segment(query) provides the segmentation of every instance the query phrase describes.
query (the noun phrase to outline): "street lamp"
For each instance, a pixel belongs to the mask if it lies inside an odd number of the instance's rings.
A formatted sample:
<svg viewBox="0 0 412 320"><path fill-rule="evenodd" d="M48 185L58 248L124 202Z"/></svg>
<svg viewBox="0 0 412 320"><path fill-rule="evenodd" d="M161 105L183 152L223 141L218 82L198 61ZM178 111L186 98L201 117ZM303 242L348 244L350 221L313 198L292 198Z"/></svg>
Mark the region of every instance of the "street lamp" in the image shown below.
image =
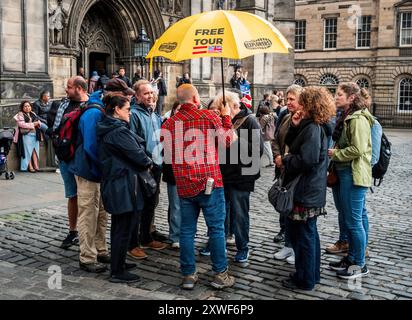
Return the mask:
<svg viewBox="0 0 412 320"><path fill-rule="evenodd" d="M141 67L143 73L143 67L146 63L146 57L150 50L151 45L151 41L144 29L145 28L142 28L137 38L133 43L133 55L137 60Z"/></svg>

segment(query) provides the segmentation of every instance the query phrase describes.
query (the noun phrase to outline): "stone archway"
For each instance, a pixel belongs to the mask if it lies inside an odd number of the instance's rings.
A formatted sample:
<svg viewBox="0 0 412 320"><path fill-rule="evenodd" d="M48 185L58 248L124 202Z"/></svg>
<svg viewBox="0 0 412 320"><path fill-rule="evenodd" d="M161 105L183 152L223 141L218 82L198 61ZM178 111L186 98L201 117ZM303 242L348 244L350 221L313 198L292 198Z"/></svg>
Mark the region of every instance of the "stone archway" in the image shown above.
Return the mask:
<svg viewBox="0 0 412 320"><path fill-rule="evenodd" d="M79 44L80 54L77 65L84 67L86 76L89 77L92 71L101 71L104 69L108 75L116 69L116 63L115 58L119 56L121 50L124 46L124 42L121 37L117 37L118 25L116 29L116 20L110 21L105 7L104 5L100 6L94 5L88 12L83 20L79 37ZM95 61L92 56L96 57L99 55L101 56L106 55L106 60L103 67L102 65L97 69L94 63Z"/></svg>
<svg viewBox="0 0 412 320"><path fill-rule="evenodd" d="M137 66L132 56L132 45L142 27L144 27L148 35L153 41L161 35L165 28L159 7L156 1L124 0L74 0L71 5L67 31L67 44L69 48L75 49L84 67L88 70L88 61L90 52L106 53L110 56L108 65L110 66L108 71L112 71L121 65L125 66L129 73L132 74ZM95 48L100 44L100 48Z"/></svg>

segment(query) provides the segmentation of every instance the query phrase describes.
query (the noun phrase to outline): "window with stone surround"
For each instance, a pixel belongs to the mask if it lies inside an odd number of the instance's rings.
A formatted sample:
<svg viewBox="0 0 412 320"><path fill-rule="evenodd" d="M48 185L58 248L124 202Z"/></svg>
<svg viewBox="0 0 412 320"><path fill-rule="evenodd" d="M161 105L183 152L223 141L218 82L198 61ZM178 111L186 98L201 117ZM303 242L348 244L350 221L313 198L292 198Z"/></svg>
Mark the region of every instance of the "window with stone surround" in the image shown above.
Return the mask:
<svg viewBox="0 0 412 320"><path fill-rule="evenodd" d="M401 112L412 112L412 77L406 77L401 79L399 83L398 100L398 111Z"/></svg>
<svg viewBox="0 0 412 320"><path fill-rule="evenodd" d="M362 16L357 19L356 46L358 48L369 48L371 45L371 25L372 17L370 16Z"/></svg>
<svg viewBox="0 0 412 320"><path fill-rule="evenodd" d="M362 88L369 89L370 85L369 80L366 78L362 77L360 78L355 81L361 89Z"/></svg>
<svg viewBox="0 0 412 320"><path fill-rule="evenodd" d="M339 84L339 80L338 79L335 75L331 74L323 74L320 78L320 85L329 86L336 86Z"/></svg>
<svg viewBox="0 0 412 320"><path fill-rule="evenodd" d="M306 86L306 82L302 77L298 76L294 79L294 80L293 84L300 85L298 86L304 87Z"/></svg>
<svg viewBox="0 0 412 320"><path fill-rule="evenodd" d="M336 17L334 18L325 18L324 23L324 49L336 49L337 45L337 19Z"/></svg>
<svg viewBox="0 0 412 320"><path fill-rule="evenodd" d="M300 21L296 21L295 36L295 50L305 50L306 48L306 20L298 20Z"/></svg>
<svg viewBox="0 0 412 320"><path fill-rule="evenodd" d="M339 83L339 80L335 75L328 73L324 74L320 77L320 85L321 85L325 87L333 94L335 94L336 90L337 87Z"/></svg>
<svg viewBox="0 0 412 320"><path fill-rule="evenodd" d="M192 79L197 80L209 80L211 79L212 69L212 61L213 61L211 57L207 57L203 58L195 59L191 60L191 73Z"/></svg>
<svg viewBox="0 0 412 320"><path fill-rule="evenodd" d="M400 46L411 46L412 44L412 12L404 12L400 14Z"/></svg>

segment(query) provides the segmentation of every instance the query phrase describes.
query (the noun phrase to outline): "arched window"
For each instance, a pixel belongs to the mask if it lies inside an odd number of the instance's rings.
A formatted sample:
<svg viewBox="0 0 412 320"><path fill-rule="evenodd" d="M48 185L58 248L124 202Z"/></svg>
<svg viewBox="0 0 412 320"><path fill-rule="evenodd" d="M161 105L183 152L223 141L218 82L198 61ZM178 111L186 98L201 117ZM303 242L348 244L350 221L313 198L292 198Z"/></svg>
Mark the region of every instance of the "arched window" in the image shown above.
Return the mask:
<svg viewBox="0 0 412 320"><path fill-rule="evenodd" d="M302 87L305 87L306 85L306 84L305 80L301 77L296 77L293 83Z"/></svg>
<svg viewBox="0 0 412 320"><path fill-rule="evenodd" d="M325 74L320 77L320 84L326 86L337 86L339 83L339 81L337 77L332 74Z"/></svg>
<svg viewBox="0 0 412 320"><path fill-rule="evenodd" d="M362 88L369 89L370 85L369 80L367 78L361 77L363 78L360 78L356 80L356 85L357 83L360 88Z"/></svg>
<svg viewBox="0 0 412 320"><path fill-rule="evenodd" d="M339 82L338 78L335 75L331 74L325 74L320 77L320 85L327 87L328 90L333 94L335 94L337 86L338 86Z"/></svg>
<svg viewBox="0 0 412 320"><path fill-rule="evenodd" d="M398 111L411 112L412 110L412 78L408 77L409 78L404 78L400 80L399 84L398 105Z"/></svg>

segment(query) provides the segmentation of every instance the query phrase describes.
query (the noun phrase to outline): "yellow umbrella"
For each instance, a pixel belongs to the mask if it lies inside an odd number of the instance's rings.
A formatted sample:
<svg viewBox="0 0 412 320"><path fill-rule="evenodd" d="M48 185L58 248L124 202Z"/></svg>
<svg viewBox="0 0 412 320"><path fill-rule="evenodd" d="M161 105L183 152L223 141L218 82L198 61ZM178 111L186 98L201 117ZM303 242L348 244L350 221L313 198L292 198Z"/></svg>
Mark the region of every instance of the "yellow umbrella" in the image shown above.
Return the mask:
<svg viewBox="0 0 412 320"><path fill-rule="evenodd" d="M185 18L179 21L166 30L161 37L157 39L146 58L152 58L156 56L161 56L174 61L179 61L196 58L207 57L221 57L222 81L224 91L223 70L223 58L240 59L260 53L268 53L272 52L287 53L292 47L278 29L264 19L258 16L247 12L237 11L216 10L193 15Z"/></svg>

